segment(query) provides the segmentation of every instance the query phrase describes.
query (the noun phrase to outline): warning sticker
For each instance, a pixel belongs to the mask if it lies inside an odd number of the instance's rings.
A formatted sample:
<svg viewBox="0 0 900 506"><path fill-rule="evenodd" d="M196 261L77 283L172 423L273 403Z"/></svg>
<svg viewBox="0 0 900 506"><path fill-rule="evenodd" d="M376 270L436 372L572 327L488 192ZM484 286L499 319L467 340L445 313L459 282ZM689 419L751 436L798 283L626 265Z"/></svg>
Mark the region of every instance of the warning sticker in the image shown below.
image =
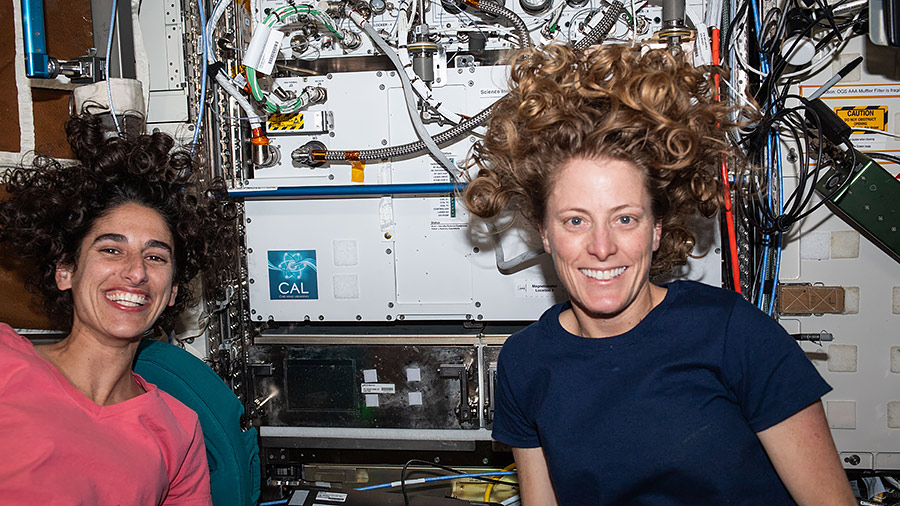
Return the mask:
<svg viewBox="0 0 900 506"><path fill-rule="evenodd" d="M283 114L276 114L269 117L267 121L267 130L272 131L288 131L301 130L304 125L304 118L302 113L296 112L295 113Z"/></svg>
<svg viewBox="0 0 900 506"><path fill-rule="evenodd" d="M855 128L863 128L883 131L887 131L888 113L888 106L847 106L845 107L835 107L833 111L849 126ZM864 133L861 131L855 131L852 133Z"/></svg>

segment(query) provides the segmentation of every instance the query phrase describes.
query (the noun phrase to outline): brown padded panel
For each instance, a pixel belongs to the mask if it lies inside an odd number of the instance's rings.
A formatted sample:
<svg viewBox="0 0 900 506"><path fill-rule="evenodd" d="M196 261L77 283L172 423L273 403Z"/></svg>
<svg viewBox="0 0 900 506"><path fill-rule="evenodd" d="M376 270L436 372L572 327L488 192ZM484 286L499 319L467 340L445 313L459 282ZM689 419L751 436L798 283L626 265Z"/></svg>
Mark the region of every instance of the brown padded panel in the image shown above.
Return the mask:
<svg viewBox="0 0 900 506"><path fill-rule="evenodd" d="M48 54L58 59L69 59L86 55L88 51L93 45L93 38L90 1L81 0L45 0L43 4L46 29L46 41ZM35 136L35 154L63 158L74 158L65 136L64 125L69 116L69 102L71 93L67 91L32 88L34 114Z"/></svg>
<svg viewBox="0 0 900 506"><path fill-rule="evenodd" d="M50 330L54 327L43 311L40 300L37 296L24 289L24 280L29 270L26 264L8 248L0 248L0 321L8 324L15 328L42 329ZM0 200L6 198L6 193L0 186Z"/></svg>
<svg viewBox="0 0 900 506"><path fill-rule="evenodd" d="M21 151L20 142L17 89L15 79L15 65L19 62L15 57L14 49L15 37L14 26L13 1L0 2L0 90L6 90L0 96L0 117L4 120L5 128L0 129L0 151L13 152Z"/></svg>
<svg viewBox="0 0 900 506"><path fill-rule="evenodd" d="M93 44L93 39L90 2L82 0L47 0L43 2L46 33L46 45L49 56L64 60L86 55ZM15 54L14 14L12 1L0 2L0 90L7 90L0 94L0 116L4 121L5 128L0 129L0 151L21 152L18 108L18 94L15 78L16 65L24 67L24 54ZM36 154L64 158L74 158L65 137L64 125L69 115L69 101L71 93L67 91L32 88L35 137L35 150Z"/></svg>

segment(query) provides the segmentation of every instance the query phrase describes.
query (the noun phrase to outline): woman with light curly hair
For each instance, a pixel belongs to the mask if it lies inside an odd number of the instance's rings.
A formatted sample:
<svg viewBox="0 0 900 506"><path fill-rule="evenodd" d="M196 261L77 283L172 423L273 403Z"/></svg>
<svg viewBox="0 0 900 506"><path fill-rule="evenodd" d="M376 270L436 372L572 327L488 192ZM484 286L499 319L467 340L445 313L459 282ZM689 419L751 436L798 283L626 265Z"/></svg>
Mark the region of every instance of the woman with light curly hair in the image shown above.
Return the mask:
<svg viewBox="0 0 900 506"><path fill-rule="evenodd" d="M158 325L171 332L175 315L193 300L189 282L202 271L210 294L233 259L235 233L230 226L237 214L232 203L223 202L224 184L201 181L199 172L192 172L190 155L173 149L174 139L164 134L107 138L98 116L72 117L67 124L68 139L81 164L66 167L51 159L39 158L33 167L19 167L2 178L10 198L0 203L0 243L35 266L28 287L43 298L45 309L67 336L57 343L36 346L0 322L0 470L0 496L8 504L68 504L211 505L209 474L203 437L196 413L131 371L141 337Z"/></svg>
<svg viewBox="0 0 900 506"><path fill-rule="evenodd" d="M570 300L547 310L539 321L508 338L499 357L493 438L513 448L524 505L729 504L765 505L802 504L855 504L827 425L820 397L831 389L782 327L733 292L689 281L654 284L650 276L664 275L686 260L694 245L693 217L715 215L722 199L716 173L724 158L741 163L728 140L734 108L716 100L709 75L666 51L607 45L586 53L555 45L515 55L511 71L511 92L496 104L486 136L474 152L479 171L464 193L470 212L487 220L512 207L537 228Z"/></svg>

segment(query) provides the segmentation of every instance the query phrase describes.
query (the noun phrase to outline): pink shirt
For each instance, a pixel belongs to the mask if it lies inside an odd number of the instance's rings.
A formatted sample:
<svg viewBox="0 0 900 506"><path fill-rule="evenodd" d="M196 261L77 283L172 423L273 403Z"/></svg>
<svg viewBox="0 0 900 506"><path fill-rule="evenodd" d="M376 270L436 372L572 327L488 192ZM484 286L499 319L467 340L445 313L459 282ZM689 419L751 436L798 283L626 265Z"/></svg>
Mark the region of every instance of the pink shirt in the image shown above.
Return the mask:
<svg viewBox="0 0 900 506"><path fill-rule="evenodd" d="M77 505L211 505L209 478L204 441L196 413L135 374L136 379L147 393L114 405L101 406L91 401L69 383L56 368L37 353L30 341L14 332L8 325L0 323L0 501L6 504Z"/></svg>

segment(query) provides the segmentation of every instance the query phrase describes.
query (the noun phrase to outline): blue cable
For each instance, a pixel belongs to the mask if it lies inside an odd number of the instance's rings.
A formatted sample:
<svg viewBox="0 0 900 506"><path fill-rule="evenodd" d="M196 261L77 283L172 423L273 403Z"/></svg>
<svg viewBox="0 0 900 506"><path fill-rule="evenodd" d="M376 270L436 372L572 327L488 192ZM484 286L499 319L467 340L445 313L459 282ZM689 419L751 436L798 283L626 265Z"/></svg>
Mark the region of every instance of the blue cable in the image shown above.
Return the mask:
<svg viewBox="0 0 900 506"><path fill-rule="evenodd" d="M111 12L107 47L105 64L107 88L109 108L117 133L121 136L122 132L116 116L112 98L109 65L111 58L112 43L115 27L115 19L117 8L117 0L113 0Z"/></svg>
<svg viewBox="0 0 900 506"><path fill-rule="evenodd" d="M463 478L472 478L498 476L503 476L516 475L517 471L497 471L493 472L489 472L449 475L430 477L422 479L406 479L406 486L410 485ZM387 488L399 487L401 484L400 480L395 482L387 483L352 489L356 491L366 491Z"/></svg>
<svg viewBox="0 0 900 506"><path fill-rule="evenodd" d="M206 27L206 38L205 36L207 51L206 59L203 64L206 65L208 61L210 48L209 47L210 37L214 30L214 26L212 25L213 19L212 17L207 20ZM225 0L218 0L214 6L211 12L213 14L218 11L220 6ZM212 57L214 61L219 62L215 51L212 51Z"/></svg>
<svg viewBox="0 0 900 506"><path fill-rule="evenodd" d="M284 504L288 503L289 499L281 499L283 500L278 500L265 502L261 502L257 505L259 506L272 506Z"/></svg>
<svg viewBox="0 0 900 506"><path fill-rule="evenodd" d="M202 68L201 77L200 103L190 151L191 157L193 157L199 138L200 131L205 110L205 101L207 82L207 56L208 52L207 43L207 35L205 13L203 6L203 0L197 0L199 10L202 45L202 59L201 64Z"/></svg>

